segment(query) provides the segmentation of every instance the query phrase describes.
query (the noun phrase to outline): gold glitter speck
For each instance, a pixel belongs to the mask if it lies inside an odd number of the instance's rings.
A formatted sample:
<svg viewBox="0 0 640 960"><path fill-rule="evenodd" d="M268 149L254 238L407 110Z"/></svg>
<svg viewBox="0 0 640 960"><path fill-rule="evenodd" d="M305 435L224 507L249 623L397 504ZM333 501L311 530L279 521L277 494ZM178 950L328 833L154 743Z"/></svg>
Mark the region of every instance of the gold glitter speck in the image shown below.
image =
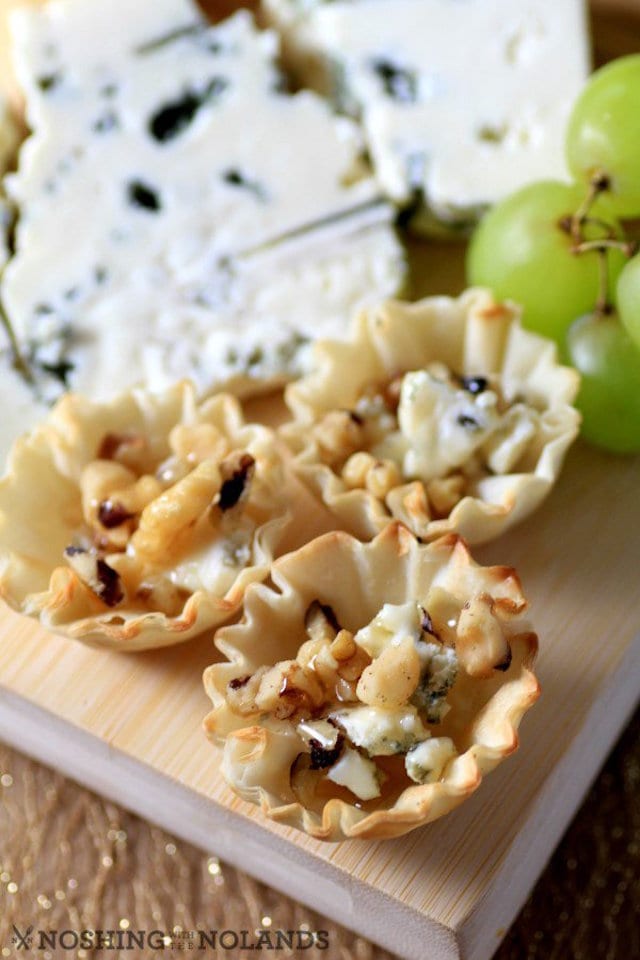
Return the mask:
<svg viewBox="0 0 640 960"><path fill-rule="evenodd" d="M261 922L262 927L267 927L265 928L271 927L272 923L272 919L270 916L266 915L262 917Z"/></svg>
<svg viewBox="0 0 640 960"><path fill-rule="evenodd" d="M0 776L0 783L2 786L7 788L12 786L14 781L11 774L5 773Z"/></svg>
<svg viewBox="0 0 640 960"><path fill-rule="evenodd" d="M177 851L176 845L172 843L167 843L165 846L165 850L166 854L170 856L174 856Z"/></svg>
<svg viewBox="0 0 640 960"><path fill-rule="evenodd" d="M13 881L8 883L7 887L7 891L12 894L17 893L19 888L17 884L17 883L13 882Z"/></svg>
<svg viewBox="0 0 640 960"><path fill-rule="evenodd" d="M0 881L3 883L8 883L10 879L10 875L8 872L4 871L0 874Z"/></svg>
<svg viewBox="0 0 640 960"><path fill-rule="evenodd" d="M208 862L207 867L209 874L213 876L217 876L220 872L221 868L219 862L216 858L210 858Z"/></svg>
<svg viewBox="0 0 640 960"><path fill-rule="evenodd" d="M102 859L102 863L104 867L109 868L114 865L113 864L113 859L109 856L104 856Z"/></svg>
<svg viewBox="0 0 640 960"><path fill-rule="evenodd" d="M126 918L122 918L121 920L120 918L119 925L120 929L125 930L129 929L130 925L130 921Z"/></svg>
<svg viewBox="0 0 640 960"><path fill-rule="evenodd" d="M76 879L72 877L70 879L69 877L67 884L70 889L76 889L78 885L78 883Z"/></svg>

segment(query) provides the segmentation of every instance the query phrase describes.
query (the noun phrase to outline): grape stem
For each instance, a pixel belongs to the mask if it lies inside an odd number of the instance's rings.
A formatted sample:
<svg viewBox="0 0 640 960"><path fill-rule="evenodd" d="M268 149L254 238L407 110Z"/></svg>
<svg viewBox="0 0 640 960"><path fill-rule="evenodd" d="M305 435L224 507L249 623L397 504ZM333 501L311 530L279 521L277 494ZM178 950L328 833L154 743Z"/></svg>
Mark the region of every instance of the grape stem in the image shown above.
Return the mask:
<svg viewBox="0 0 640 960"><path fill-rule="evenodd" d="M13 326L10 321L2 304L0 302L0 323L4 328L7 334L11 351L13 355L13 364L14 368L27 383L33 385L35 381L33 373L19 346L18 341Z"/></svg>
<svg viewBox="0 0 640 960"><path fill-rule="evenodd" d="M598 252L599 264L599 290L595 310L597 316L604 317L611 314L614 308L608 297L609 273L607 250L618 249L627 257L633 257L640 247L637 241L622 241L617 238L614 228L605 221L589 216L590 210L600 194L609 190L611 185L608 175L602 170L598 170L591 177L587 193L583 202L567 224L574 242L572 252L577 255L593 251ZM588 223L601 227L607 235L597 240L584 240L584 229Z"/></svg>
<svg viewBox="0 0 640 960"><path fill-rule="evenodd" d="M573 253L580 254L592 251L604 252L608 249L618 249L627 257L633 257L640 247L639 241L623 241L610 238L602 238L597 240L587 241L581 240L572 249Z"/></svg>
<svg viewBox="0 0 640 960"><path fill-rule="evenodd" d="M605 317L609 315L613 312L613 306L608 297L608 284L609 274L607 253L606 249L601 247L598 251L599 271L599 290L598 297L595 308L595 315L599 317Z"/></svg>
<svg viewBox="0 0 640 960"><path fill-rule="evenodd" d="M604 171L598 170L593 175L590 180L587 195L582 203L571 219L571 233L573 238L576 243L580 242L582 238L582 230L587 221L590 210L599 195L604 192L610 189L610 179ZM603 221L598 221L592 220L592 222L604 225Z"/></svg>

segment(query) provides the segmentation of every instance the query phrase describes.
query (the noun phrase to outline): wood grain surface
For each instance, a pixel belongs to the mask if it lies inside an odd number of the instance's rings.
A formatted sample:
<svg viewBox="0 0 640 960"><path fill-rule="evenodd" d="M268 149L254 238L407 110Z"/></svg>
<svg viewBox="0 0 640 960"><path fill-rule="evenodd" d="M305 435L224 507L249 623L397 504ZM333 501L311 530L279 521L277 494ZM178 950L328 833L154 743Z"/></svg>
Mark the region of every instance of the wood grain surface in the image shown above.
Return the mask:
<svg viewBox="0 0 640 960"><path fill-rule="evenodd" d="M5 612L1 620L0 673L0 735L10 743L322 911L406 957L419 957L419 945L428 936L434 960L461 955L469 960L488 958L521 904L636 701L640 671L640 599L636 587L640 553L638 535L638 460L606 457L579 445L572 453L560 483L545 507L515 532L477 553L481 561L515 564L532 601L531 619L543 640L539 671L544 693L539 705L524 719L521 752L501 766L457 813L395 842L322 844L264 821L259 811L234 797L218 776L219 753L206 742L199 727L208 705L200 683L201 671L215 657L210 638L168 651L135 655L101 653L46 634L29 622Z"/></svg>
<svg viewBox="0 0 640 960"><path fill-rule="evenodd" d="M640 597L636 586L640 557L640 460L605 456L579 444L572 452L558 486L542 509L519 529L475 554L480 561L516 565L531 603L531 620L541 639L540 675L544 696L522 725L522 750L490 776L475 795L453 815L395 842L322 844L265 821L259 811L234 797L218 775L219 756L201 734L201 721L209 706L200 681L202 670L216 656L210 637L172 650L128 656L94 651L52 636L4 609L0 614L0 738L221 857L408 958L422 958L429 943L429 960L485 960L492 954L539 873L638 698L640 667ZM411 251L420 292L453 292L462 285L461 248L418 245ZM601 1L594 5L597 23L621 24L638 6L633 0ZM599 32L598 49L621 49L614 27ZM9 72L3 73L3 86L13 90Z"/></svg>

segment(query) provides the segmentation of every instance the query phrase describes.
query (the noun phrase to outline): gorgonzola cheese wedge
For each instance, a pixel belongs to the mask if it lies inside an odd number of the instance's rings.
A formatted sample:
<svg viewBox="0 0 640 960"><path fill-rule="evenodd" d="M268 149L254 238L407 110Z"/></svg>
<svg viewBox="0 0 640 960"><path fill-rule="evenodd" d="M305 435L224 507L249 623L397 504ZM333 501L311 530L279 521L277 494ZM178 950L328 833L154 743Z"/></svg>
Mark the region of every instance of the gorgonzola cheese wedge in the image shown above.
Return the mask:
<svg viewBox="0 0 640 960"><path fill-rule="evenodd" d="M480 210L531 180L567 176L564 160L564 129L571 105L589 73L589 47L584 0L303 0L262 0L266 18L282 32L291 60L306 81L325 91L328 87L341 107L356 111L362 118L377 175L388 196L405 206L422 197L430 213L443 222L469 221ZM422 225L433 225L433 217L423 210Z"/></svg>
<svg viewBox="0 0 640 960"><path fill-rule="evenodd" d="M404 273L403 257L390 225L392 211L379 201L379 189L361 161L363 146L357 125L337 116L313 92L285 93L275 64L277 37L257 30L246 10L211 28L192 0L166 0L152 4L122 0L56 0L16 14L14 25L16 65L27 100L27 117L33 132L22 149L18 172L8 179L8 190L19 212L15 252L4 274L2 299L26 354L46 355L46 364L66 369L65 385L102 399L144 378L153 389L188 376L204 391L235 378L286 377L300 371L298 352L311 336L345 334L350 311L375 297L396 293ZM311 253L301 239L311 238Z"/></svg>

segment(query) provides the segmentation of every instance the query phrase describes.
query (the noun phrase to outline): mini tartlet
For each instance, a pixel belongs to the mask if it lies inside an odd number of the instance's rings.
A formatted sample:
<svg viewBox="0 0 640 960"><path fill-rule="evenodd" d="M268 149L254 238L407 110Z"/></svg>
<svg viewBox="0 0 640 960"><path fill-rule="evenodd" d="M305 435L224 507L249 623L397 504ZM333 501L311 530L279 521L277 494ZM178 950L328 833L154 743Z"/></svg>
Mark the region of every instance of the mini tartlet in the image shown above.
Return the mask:
<svg viewBox="0 0 640 960"><path fill-rule="evenodd" d="M332 511L342 527L360 538L371 538L393 520L400 520L420 538L428 541L453 531L473 544L493 539L536 509L556 481L567 449L579 432L580 416L572 406L580 381L574 369L559 365L555 344L523 329L515 305L495 302L489 292L473 288L458 298L432 297L416 303L388 302L360 314L349 342L321 341L315 347L315 370L287 388L286 399L295 421L282 428L281 434L295 455L292 465L302 480Z"/></svg>
<svg viewBox="0 0 640 960"><path fill-rule="evenodd" d="M289 520L282 492L283 472L270 429L245 423L238 400L222 393L198 403L193 385L184 382L159 395L136 388L107 403L96 403L77 395L65 395L41 426L15 443L0 488L0 597L21 613L37 617L45 627L92 645L135 651L188 640L229 620L239 609L248 584L267 578L275 548Z"/></svg>
<svg viewBox="0 0 640 960"><path fill-rule="evenodd" d="M527 604L514 570L502 567L483 568L472 561L464 542L453 534L424 546L401 524L393 523L367 545L342 532L329 533L273 563L272 586L254 585L246 592L243 622L224 627L216 633L216 646L230 661L209 666L203 680L214 706L204 723L210 739L223 748L222 772L233 791L258 805L270 819L300 828L318 839L396 837L455 808L479 786L483 776L517 748L519 720L540 694L532 668L538 640L519 619Z"/></svg>

